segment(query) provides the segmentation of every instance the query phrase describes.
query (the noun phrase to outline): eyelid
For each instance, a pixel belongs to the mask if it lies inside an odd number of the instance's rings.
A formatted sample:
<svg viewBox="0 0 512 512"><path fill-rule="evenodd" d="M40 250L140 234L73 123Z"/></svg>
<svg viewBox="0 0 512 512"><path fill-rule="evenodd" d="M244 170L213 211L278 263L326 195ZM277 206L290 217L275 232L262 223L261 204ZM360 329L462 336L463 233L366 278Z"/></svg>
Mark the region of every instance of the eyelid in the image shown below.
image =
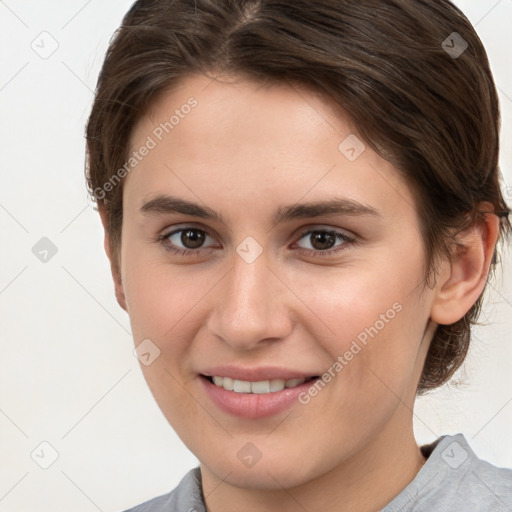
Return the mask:
<svg viewBox="0 0 512 512"><path fill-rule="evenodd" d="M302 236L309 233L317 231L321 231L334 232L339 233L344 235L348 238L355 238L355 234L350 231L346 229L329 225L321 224L312 224L303 226L298 230L298 234L293 236Z"/></svg>
<svg viewBox="0 0 512 512"><path fill-rule="evenodd" d="M192 221L190 222L185 222L168 226L161 230L161 236L167 236L172 233L177 231L184 230L188 228L195 229L206 232L209 236L213 236L210 233L210 228L207 227L199 223L196 223Z"/></svg>

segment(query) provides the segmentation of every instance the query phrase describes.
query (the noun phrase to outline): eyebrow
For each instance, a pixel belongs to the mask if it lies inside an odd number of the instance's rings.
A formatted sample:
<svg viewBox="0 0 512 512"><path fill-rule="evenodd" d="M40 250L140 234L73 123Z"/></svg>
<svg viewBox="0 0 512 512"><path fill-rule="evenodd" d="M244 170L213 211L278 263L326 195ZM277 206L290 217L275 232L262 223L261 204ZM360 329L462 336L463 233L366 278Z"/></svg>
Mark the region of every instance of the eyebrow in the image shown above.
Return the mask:
<svg viewBox="0 0 512 512"><path fill-rule="evenodd" d="M294 219L311 218L334 214L352 216L359 216L363 215L372 216L381 216L380 212L375 208L347 198L335 198L328 200L297 204L287 206L278 208L273 217L274 225ZM205 219L211 219L227 224L222 215L207 207L177 197L165 195L159 195L154 198L144 203L140 209L141 213L145 215L153 215L179 213Z"/></svg>

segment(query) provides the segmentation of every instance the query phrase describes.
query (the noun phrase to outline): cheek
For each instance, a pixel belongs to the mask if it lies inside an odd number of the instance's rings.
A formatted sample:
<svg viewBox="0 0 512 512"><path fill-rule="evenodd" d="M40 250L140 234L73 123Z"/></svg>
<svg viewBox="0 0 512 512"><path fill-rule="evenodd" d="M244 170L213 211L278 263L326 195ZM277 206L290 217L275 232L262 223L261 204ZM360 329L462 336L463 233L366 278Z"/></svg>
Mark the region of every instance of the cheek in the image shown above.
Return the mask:
<svg viewBox="0 0 512 512"><path fill-rule="evenodd" d="M128 263L126 270L127 279L124 288L134 334L145 337L152 337L161 341L172 337L186 325L190 326L190 320L194 315L194 309L200 308L201 298L204 293L204 282L192 278L186 279L175 269L163 265L144 267L135 263L131 269Z"/></svg>
<svg viewBox="0 0 512 512"><path fill-rule="evenodd" d="M158 356L148 366L141 360L141 369L155 400L171 424L177 429L182 422L186 423L184 410L189 402L190 396L184 385L190 376L186 371L189 354L193 353L193 339L198 323L193 320L198 319L201 313L201 298L205 293L204 282L185 277L189 274L179 267L148 260L143 251L139 251L127 243L126 256L123 262L124 288L135 346L148 339L159 349Z"/></svg>
<svg viewBox="0 0 512 512"><path fill-rule="evenodd" d="M409 259L397 260L396 255L382 255L378 265L367 263L346 265L335 268L318 268L307 271L297 270L286 277L286 282L293 283L293 291L304 302L310 313L302 315L302 321L307 321L308 328L317 334L325 333L324 339L334 346L343 349L355 338L363 343L378 335L385 338L384 333L394 333L393 340L400 341L396 335L404 329L411 330L409 325L421 311L419 296L420 268L412 253ZM410 332L404 334L409 337Z"/></svg>
<svg viewBox="0 0 512 512"><path fill-rule="evenodd" d="M148 338L157 345L161 352L160 362L165 362L166 367L176 366L177 361L183 361L187 354L192 351L195 332L202 326L205 310L205 297L220 279L218 271L208 272L191 271L187 266L167 264L161 254L154 256L154 247L150 252L139 243L133 242L127 237L123 246L124 253L123 268L123 284L135 345Z"/></svg>
<svg viewBox="0 0 512 512"><path fill-rule="evenodd" d="M290 282L296 283L294 290L306 303L314 314L309 313L301 317L301 322L312 339L329 355L336 391L350 401L358 395L371 402L378 396L395 389L399 395L407 385L415 369L417 355L428 315L426 304L421 295L421 253L411 248L405 258L397 258L396 254L383 255L377 265L359 265L311 274L289 276Z"/></svg>

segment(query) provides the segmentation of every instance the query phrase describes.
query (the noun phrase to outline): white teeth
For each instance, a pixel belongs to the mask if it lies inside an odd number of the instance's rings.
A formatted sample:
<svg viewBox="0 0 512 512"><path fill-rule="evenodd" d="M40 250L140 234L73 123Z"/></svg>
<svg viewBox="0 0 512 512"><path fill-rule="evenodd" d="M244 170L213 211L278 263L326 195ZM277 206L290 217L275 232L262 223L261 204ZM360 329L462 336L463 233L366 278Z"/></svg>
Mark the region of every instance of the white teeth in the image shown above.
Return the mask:
<svg viewBox="0 0 512 512"><path fill-rule="evenodd" d="M238 380L234 380L234 386L233 391L240 393L250 393L251 391L251 382Z"/></svg>
<svg viewBox="0 0 512 512"><path fill-rule="evenodd" d="M282 379L276 379L270 381L270 391L272 392L279 391L285 388L285 381Z"/></svg>
<svg viewBox="0 0 512 512"><path fill-rule="evenodd" d="M227 377L213 376L213 381L216 386L232 391L240 393L267 394L265 393L280 391L286 388L293 388L305 382L306 378L296 379L291 379L286 381L282 379L277 379L254 382L238 380Z"/></svg>
<svg viewBox="0 0 512 512"><path fill-rule="evenodd" d="M217 384L218 386L222 386L223 387L227 390L234 390L234 380L228 377L223 377L225 378L219 377L217 378L222 380L221 384Z"/></svg>
<svg viewBox="0 0 512 512"><path fill-rule="evenodd" d="M266 380L268 381L252 382L251 385L251 392L260 394L265 393L269 393L270 391L270 381Z"/></svg>

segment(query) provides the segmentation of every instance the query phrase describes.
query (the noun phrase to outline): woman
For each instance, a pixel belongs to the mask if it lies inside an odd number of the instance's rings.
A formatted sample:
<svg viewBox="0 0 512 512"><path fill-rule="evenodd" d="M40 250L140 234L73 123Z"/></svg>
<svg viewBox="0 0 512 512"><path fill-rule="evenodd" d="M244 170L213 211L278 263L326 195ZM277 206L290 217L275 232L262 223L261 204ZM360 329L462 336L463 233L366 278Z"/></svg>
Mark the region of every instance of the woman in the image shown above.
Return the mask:
<svg viewBox="0 0 512 512"><path fill-rule="evenodd" d="M441 437L429 445L417 446L411 422L415 397L445 384L464 361L488 276L497 262L497 242L509 232L508 208L500 191L498 161L499 107L484 47L467 19L448 0L337 0L283 2L258 0L138 0L127 13L106 55L87 128L89 189L98 204L118 302L128 312L142 369L157 403L175 431L200 462L173 491L132 509L136 511L341 511L512 510L512 470L491 465L476 456L462 434Z"/></svg>

